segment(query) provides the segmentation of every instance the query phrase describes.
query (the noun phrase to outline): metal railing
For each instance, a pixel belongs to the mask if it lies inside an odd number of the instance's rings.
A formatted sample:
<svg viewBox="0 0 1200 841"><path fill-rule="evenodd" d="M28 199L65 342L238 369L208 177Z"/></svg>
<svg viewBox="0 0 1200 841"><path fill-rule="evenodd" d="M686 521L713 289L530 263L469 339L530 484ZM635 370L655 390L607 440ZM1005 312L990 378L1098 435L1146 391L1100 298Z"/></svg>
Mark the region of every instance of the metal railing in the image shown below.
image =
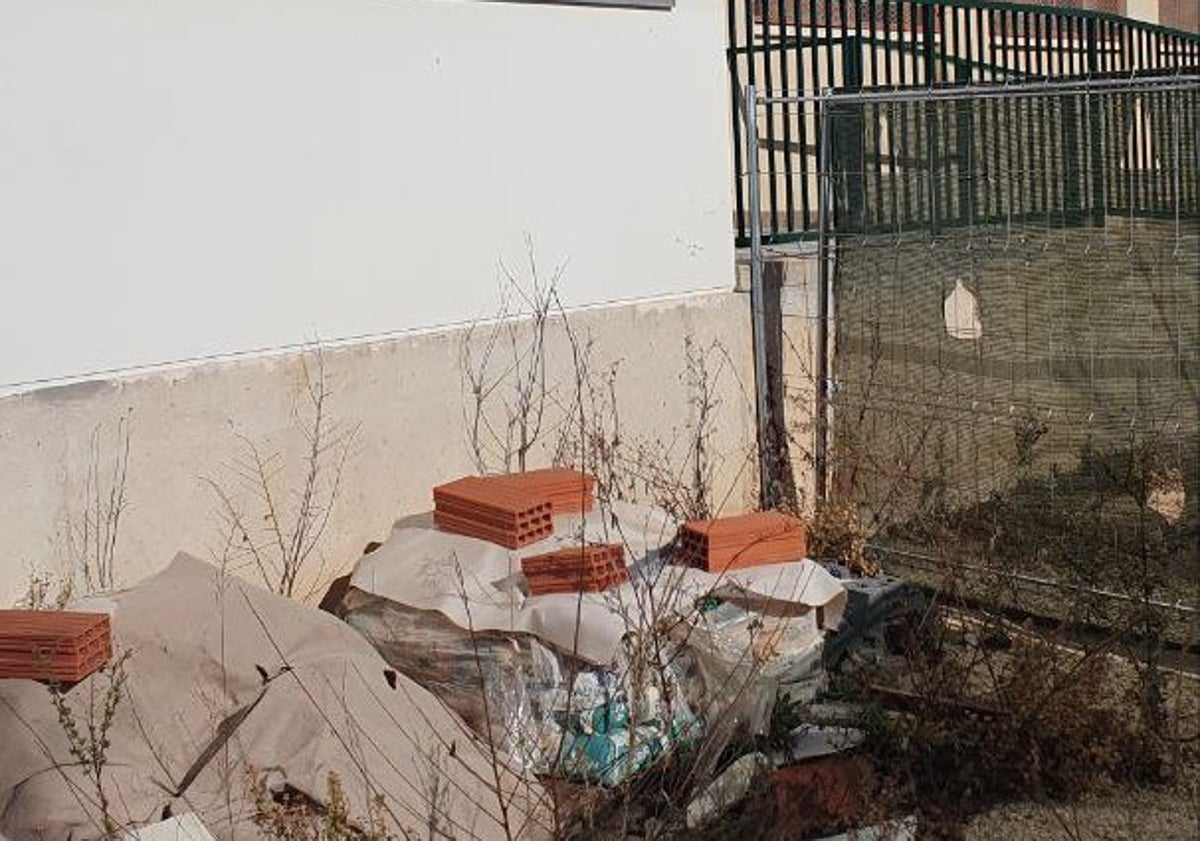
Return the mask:
<svg viewBox="0 0 1200 841"><path fill-rule="evenodd" d="M773 99L761 113L757 156L761 162L761 222L767 243L815 237L818 227L818 162L822 154L817 115L810 98L819 93L1014 85L1040 81L1128 79L1200 72L1200 36L1098 12L988 2L916 0L728 0L729 66L735 101L748 83ZM978 222L995 214L1045 214L1052 205L1080 215L1131 211L1153 215L1162 207L1180 207L1169 190L1175 177L1161 169L1154 154L1156 134L1174 105L1168 90L1087 112L1082 122L1071 108L1092 106L1087 98L1068 98L1048 110L1041 101L1033 112L1001 97L991 100L970 115L938 119L919 101L846 105L832 142L837 170L861 174L835 212L834 227L839 233L955 224L968 213ZM737 101L733 109L736 230L739 245L749 243L749 151ZM1056 184L1024 185L1008 180L1022 171L1022 162L1046 158L1085 161L1074 174L1068 168ZM983 153L993 156L995 179L968 184L952 176ZM1200 198L1183 201L1184 213L1200 212ZM951 184L935 195L922 184ZM1088 163L1102 161L1112 169L1098 172Z"/></svg>

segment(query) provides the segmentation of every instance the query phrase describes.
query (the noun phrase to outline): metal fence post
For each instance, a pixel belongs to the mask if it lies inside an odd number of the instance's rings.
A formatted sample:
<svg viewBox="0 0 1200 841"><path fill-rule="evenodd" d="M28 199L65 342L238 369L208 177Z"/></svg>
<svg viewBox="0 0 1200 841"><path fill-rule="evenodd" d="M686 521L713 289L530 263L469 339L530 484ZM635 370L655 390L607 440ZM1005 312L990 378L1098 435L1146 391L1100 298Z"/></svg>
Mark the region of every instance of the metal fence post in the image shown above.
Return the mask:
<svg viewBox="0 0 1200 841"><path fill-rule="evenodd" d="M776 503L774 460L771 448L767 361L765 299L763 285L761 194L759 175L757 115L757 97L755 85L746 85L742 107L744 114L747 150L751 259L751 300L757 423L757 440L760 480L760 504L764 509L772 507Z"/></svg>
<svg viewBox="0 0 1200 841"><path fill-rule="evenodd" d="M818 290L816 336L816 406L814 456L814 495L818 504L827 500L827 459L829 379L828 343L829 339L829 233L832 197L830 163L830 115L827 99L817 98L817 116L820 141L818 161Z"/></svg>

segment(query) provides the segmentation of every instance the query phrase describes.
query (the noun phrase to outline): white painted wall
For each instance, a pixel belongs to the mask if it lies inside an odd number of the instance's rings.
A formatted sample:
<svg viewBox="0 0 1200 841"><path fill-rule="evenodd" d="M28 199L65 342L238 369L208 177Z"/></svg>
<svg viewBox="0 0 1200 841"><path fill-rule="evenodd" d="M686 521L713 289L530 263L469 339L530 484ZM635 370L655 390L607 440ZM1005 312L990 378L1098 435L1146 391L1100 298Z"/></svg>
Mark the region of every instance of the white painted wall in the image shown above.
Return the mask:
<svg viewBox="0 0 1200 841"><path fill-rule="evenodd" d="M732 286L733 277L727 99L721 2L680 0L671 12L438 0L0 0L0 360L0 386L19 391L31 381L226 352L457 322L495 311L498 261L521 262L528 233L545 268L567 261L566 303L587 303Z"/></svg>

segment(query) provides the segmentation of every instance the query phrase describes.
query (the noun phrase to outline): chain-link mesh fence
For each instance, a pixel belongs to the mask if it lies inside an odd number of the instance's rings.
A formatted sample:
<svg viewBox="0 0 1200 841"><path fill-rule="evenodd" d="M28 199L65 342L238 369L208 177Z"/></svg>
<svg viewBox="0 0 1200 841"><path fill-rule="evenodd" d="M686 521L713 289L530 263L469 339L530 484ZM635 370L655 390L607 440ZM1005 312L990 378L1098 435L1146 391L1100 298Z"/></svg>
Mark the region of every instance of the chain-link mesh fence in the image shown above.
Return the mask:
<svg viewBox="0 0 1200 841"><path fill-rule="evenodd" d="M997 587L1010 599L1076 620L1112 625L1130 604L1200 602L1200 475L1197 371L1200 360L1200 198L1196 189L1200 147L1200 83L1179 80L1100 86L1068 93L1050 86L989 93L842 98L827 103L835 233L831 261L830 498L852 503L869 525L886 563L939 575L955 569L979 586ZM1194 621L1184 609L1164 613Z"/></svg>

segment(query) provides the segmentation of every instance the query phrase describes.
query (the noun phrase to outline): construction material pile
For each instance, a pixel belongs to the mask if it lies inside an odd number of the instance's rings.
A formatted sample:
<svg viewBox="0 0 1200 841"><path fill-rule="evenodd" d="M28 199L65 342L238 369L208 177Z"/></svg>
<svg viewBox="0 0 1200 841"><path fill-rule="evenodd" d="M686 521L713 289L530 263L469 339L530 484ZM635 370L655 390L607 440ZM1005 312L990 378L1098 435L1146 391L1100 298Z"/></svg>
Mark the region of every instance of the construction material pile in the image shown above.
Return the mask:
<svg viewBox="0 0 1200 841"><path fill-rule="evenodd" d="M53 683L74 684L105 665L113 654L108 614L67 611L0 610L0 678L23 678Z"/></svg>
<svg viewBox="0 0 1200 841"><path fill-rule="evenodd" d="M390 537L359 560L335 611L399 670L432 691L504 755L507 763L530 772L615 785L702 734L710 749L744 732L763 733L780 683L808 692L823 679L820 656L824 621L838 622L845 592L819 565L805 559L803 523L780 514L756 514L681 525L662 509L622 502L595 503L596 479L578 471L550 468L516 475L461 478L433 489L434 513L398 521ZM521 529L550 508L550 528Z"/></svg>
<svg viewBox="0 0 1200 841"><path fill-rule="evenodd" d="M626 581L630 578L624 562L624 547L617 543L576 546L524 558L520 562L530 595L536 596L554 593L587 592L598 592Z"/></svg>
<svg viewBox="0 0 1200 841"><path fill-rule="evenodd" d="M716 573L762 565L792 562L804 557L806 550L806 536L804 524L800 519L775 511L769 511L687 522L678 533L675 562Z"/></svg>

